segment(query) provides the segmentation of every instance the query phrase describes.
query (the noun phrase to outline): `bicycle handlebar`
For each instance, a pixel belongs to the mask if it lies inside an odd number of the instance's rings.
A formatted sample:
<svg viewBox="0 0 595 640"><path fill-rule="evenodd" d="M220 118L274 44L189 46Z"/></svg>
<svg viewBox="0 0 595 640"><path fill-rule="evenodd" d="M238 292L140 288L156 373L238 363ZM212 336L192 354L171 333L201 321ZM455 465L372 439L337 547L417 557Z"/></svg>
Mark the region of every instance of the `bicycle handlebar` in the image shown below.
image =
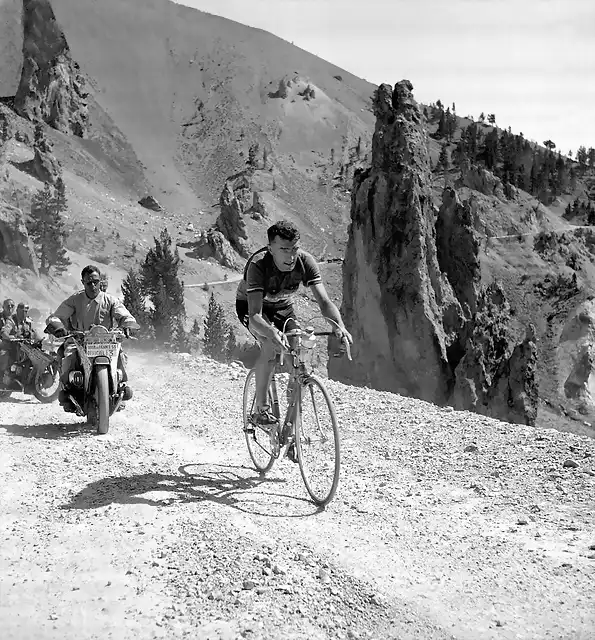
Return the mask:
<svg viewBox="0 0 595 640"><path fill-rule="evenodd" d="M311 332L305 331L301 329L293 329L283 334L287 337L306 336L330 336L337 335L332 331L315 331ZM345 352L349 361L352 361L351 347L349 342L345 336L341 337L341 342L345 348ZM280 364L283 365L283 361L285 349L280 353Z"/></svg>

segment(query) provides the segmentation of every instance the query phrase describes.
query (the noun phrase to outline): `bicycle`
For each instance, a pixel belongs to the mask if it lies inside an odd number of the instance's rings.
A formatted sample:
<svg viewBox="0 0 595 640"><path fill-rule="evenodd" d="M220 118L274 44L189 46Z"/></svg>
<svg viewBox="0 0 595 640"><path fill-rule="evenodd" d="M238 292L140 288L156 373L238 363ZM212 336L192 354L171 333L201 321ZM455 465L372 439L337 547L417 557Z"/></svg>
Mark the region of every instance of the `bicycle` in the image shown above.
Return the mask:
<svg viewBox="0 0 595 640"><path fill-rule="evenodd" d="M301 475L307 491L315 504L323 508L333 499L339 483L340 461L340 435L333 403L322 380L308 369L302 357L302 349L314 347L316 337L333 335L333 331L315 331L309 327L285 332L292 344L288 352L291 359L291 364L286 395L288 404L282 424L277 380L278 366L272 376L268 392L270 409L277 419L277 423L270 426L256 424L251 418L254 408L254 394L255 368L248 371L243 392L243 414L244 430L248 451L256 469L262 474L269 472L276 459L286 457L299 464ZM344 338L343 343L347 357L351 361L351 353L348 341ZM283 366L283 353L276 361Z"/></svg>

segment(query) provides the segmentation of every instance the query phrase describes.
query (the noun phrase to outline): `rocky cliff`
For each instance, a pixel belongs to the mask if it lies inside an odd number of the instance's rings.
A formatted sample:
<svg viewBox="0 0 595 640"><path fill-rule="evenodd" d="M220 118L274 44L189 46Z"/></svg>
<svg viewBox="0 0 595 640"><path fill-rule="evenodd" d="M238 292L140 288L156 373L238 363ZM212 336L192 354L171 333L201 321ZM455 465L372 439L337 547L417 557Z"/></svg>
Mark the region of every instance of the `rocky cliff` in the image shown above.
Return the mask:
<svg viewBox="0 0 595 640"><path fill-rule="evenodd" d="M469 202L461 202L455 189L445 189L438 212L432 204L428 136L409 81L403 80L394 87L383 84L376 90L374 105L376 118L371 167L355 174L352 194L351 223L343 270L343 315L355 338L354 363L330 358L329 375L343 380L409 395L440 404L446 403L519 422L534 423L536 402L533 342L530 338L516 346L503 293L499 286L482 287L473 209ZM490 334L490 327L500 327L495 336ZM484 336L493 348L486 347Z"/></svg>
<svg viewBox="0 0 595 640"><path fill-rule="evenodd" d="M33 121L41 121L64 133L84 137L87 128L88 116L84 81L77 63L73 61L63 32L56 20L49 0L23 0L23 47L22 70L19 84L14 100L14 106L17 113Z"/></svg>

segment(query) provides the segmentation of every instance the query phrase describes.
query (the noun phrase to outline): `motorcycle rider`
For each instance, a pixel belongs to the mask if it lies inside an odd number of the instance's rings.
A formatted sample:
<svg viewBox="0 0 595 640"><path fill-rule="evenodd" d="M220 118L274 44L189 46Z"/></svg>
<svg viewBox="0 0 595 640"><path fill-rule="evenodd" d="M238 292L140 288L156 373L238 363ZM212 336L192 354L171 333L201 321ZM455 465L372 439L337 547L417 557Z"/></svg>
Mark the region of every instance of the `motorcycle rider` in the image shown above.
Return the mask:
<svg viewBox="0 0 595 640"><path fill-rule="evenodd" d="M94 265L88 265L81 271L81 280L85 290L74 294L61 303L54 313L46 320L47 326L46 331L58 337L62 337L72 330L81 331L87 331L94 325L101 325L109 329L119 327L128 335L129 330L139 326L135 319L126 308L123 303L113 296L101 290L101 271ZM63 345L64 353L62 361L61 376L62 389L59 396L59 401L65 411L74 413L75 409L67 394L69 373L75 367L77 360L77 353L76 344L73 339L67 339ZM125 355L122 353L122 363L125 367ZM127 399L133 395L130 389Z"/></svg>
<svg viewBox="0 0 595 640"><path fill-rule="evenodd" d="M13 346L11 342L0 337L0 386L1 386L4 373L10 365L12 348ZM3 303L3 308L0 314L0 336L7 321L10 320L14 312L15 304L12 299L5 299Z"/></svg>
<svg viewBox="0 0 595 640"><path fill-rule="evenodd" d="M6 319L0 332L0 337L4 346L3 353L3 361L0 365L0 373L3 377L4 373L16 359L17 353L17 348L16 341L20 339L28 339L35 342L41 340L32 326L32 321L27 315L30 306L21 301L17 306L16 311L10 318Z"/></svg>

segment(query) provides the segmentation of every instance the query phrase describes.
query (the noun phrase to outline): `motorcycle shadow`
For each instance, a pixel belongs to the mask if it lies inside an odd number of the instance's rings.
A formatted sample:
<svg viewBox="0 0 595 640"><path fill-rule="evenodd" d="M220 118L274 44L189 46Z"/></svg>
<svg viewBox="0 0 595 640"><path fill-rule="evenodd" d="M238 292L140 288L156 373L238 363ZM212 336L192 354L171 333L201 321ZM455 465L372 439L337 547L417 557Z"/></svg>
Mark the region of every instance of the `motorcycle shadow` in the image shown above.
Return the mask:
<svg viewBox="0 0 595 640"><path fill-rule="evenodd" d="M250 505L249 492L262 486L277 483L285 483L282 479L269 478L256 474L253 470L243 466L228 466L209 464L193 464L180 467L179 474L146 473L131 476L109 477L91 483L74 496L69 503L61 506L62 509L91 509L103 507L113 504L140 504L158 507L174 506L179 504L206 501L214 502L252 514L273 515L252 509ZM267 496L302 501L301 497L267 494ZM190 473L187 467L200 467L196 472ZM286 511L285 516L292 515Z"/></svg>
<svg viewBox="0 0 595 640"><path fill-rule="evenodd" d="M50 439L67 439L80 436L88 432L95 431L90 425L79 422L74 422L70 423L53 423L26 425L14 424L0 424L0 429L3 429L11 435L33 438Z"/></svg>

